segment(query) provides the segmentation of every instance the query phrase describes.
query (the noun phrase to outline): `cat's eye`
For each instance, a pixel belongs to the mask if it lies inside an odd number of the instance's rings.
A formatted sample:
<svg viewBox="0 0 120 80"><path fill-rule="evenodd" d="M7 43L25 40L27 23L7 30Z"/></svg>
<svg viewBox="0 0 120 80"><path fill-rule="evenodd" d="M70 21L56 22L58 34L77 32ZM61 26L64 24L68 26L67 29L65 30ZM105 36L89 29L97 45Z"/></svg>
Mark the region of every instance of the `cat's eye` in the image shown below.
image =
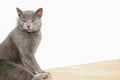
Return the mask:
<svg viewBox="0 0 120 80"><path fill-rule="evenodd" d="M26 22L24 19L23 22Z"/></svg>
<svg viewBox="0 0 120 80"><path fill-rule="evenodd" d="M35 22L35 20L30 21L33 22Z"/></svg>

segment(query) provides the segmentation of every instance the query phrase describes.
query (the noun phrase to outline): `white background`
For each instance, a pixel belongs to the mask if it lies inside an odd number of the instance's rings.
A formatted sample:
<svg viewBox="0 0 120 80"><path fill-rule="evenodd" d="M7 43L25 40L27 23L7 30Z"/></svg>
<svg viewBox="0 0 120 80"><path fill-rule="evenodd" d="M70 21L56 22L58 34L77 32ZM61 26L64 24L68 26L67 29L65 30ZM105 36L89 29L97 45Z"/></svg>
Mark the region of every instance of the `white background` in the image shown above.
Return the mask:
<svg viewBox="0 0 120 80"><path fill-rule="evenodd" d="M120 1L118 0L11 0L2 0L0 3L0 42L2 42L13 28L16 27L16 22L17 16L16 7L18 7L23 10L36 10L41 7L45 10L44 11L42 18L43 25L42 26L42 41L37 51L36 56L38 62L44 70L45 69L52 68L56 67L80 64L108 60L116 59L120 59Z"/></svg>

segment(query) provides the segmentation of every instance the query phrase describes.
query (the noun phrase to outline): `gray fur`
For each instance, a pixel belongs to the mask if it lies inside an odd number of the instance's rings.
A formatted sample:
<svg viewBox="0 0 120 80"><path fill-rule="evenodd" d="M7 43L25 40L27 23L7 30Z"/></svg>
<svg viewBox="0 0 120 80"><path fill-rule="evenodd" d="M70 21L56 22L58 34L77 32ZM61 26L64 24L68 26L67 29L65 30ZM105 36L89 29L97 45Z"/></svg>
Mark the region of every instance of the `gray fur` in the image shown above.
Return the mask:
<svg viewBox="0 0 120 80"><path fill-rule="evenodd" d="M40 42L41 38L41 33L40 28L41 30L41 24L42 8L38 9L36 12L32 11L23 11L18 8L17 7L17 12L19 17L18 21L18 25L17 26L8 36L0 45L0 80L41 80L41 78L45 78L49 76L50 74L41 70L35 59L35 57L34 55L37 48ZM39 78L39 79L34 76L36 75L40 75Z"/></svg>

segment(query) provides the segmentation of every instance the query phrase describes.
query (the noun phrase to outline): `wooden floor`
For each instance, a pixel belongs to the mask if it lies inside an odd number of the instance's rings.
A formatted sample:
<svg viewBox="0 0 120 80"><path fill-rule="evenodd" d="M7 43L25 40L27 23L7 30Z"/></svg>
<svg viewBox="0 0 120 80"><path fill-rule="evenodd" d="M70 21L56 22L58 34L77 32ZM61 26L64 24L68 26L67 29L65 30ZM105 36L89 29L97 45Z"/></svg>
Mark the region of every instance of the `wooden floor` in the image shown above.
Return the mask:
<svg viewBox="0 0 120 80"><path fill-rule="evenodd" d="M52 80L120 80L120 59L117 60L107 61L95 63L80 65L70 66L66 67L58 68L47 70L48 71L52 73ZM48 80L50 80L49 78Z"/></svg>

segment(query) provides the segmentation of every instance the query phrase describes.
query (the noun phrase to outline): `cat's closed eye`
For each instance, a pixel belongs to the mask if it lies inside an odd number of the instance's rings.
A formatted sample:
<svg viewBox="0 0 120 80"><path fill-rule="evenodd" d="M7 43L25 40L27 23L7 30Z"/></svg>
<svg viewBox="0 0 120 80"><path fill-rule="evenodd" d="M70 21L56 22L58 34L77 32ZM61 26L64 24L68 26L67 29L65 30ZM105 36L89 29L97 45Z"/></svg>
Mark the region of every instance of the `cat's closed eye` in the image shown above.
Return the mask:
<svg viewBox="0 0 120 80"><path fill-rule="evenodd" d="M24 19L23 22L26 22Z"/></svg>
<svg viewBox="0 0 120 80"><path fill-rule="evenodd" d="M31 20L31 22L35 22L35 20Z"/></svg>

